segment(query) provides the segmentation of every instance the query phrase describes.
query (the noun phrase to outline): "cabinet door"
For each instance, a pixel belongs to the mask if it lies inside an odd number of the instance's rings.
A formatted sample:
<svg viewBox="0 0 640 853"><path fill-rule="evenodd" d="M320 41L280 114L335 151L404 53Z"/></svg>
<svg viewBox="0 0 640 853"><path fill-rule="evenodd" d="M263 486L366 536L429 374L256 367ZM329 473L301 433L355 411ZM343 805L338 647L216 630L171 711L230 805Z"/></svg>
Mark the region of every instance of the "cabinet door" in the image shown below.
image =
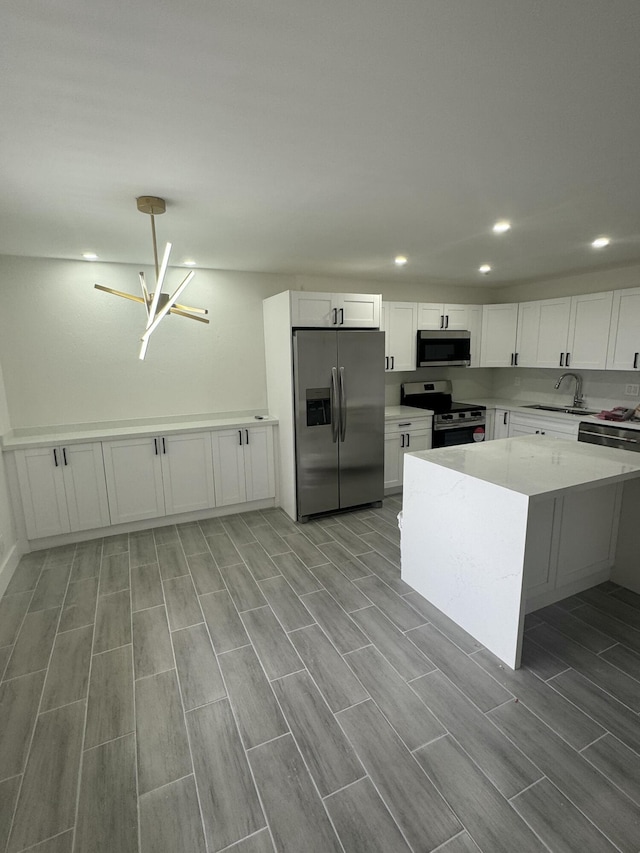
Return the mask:
<svg viewBox="0 0 640 853"><path fill-rule="evenodd" d="M292 291L291 296L291 307L292 325L298 327L327 327L334 326L334 308L333 293L317 293Z"/></svg>
<svg viewBox="0 0 640 853"><path fill-rule="evenodd" d="M540 303L536 301L519 303L518 312L518 320L516 341L517 365L521 367L535 367L537 363L540 326Z"/></svg>
<svg viewBox="0 0 640 853"><path fill-rule="evenodd" d="M111 523L115 524L164 516L165 511L161 459L157 438L132 438L102 443Z"/></svg>
<svg viewBox="0 0 640 853"><path fill-rule="evenodd" d="M509 435L509 417L510 413L508 410L500 409L495 410L493 435L494 439L498 439L507 438Z"/></svg>
<svg viewBox="0 0 640 853"><path fill-rule="evenodd" d="M495 305L485 305L483 309L481 355L481 367L507 367L513 365L513 360L516 350L516 339L518 308L518 303L508 303Z"/></svg>
<svg viewBox="0 0 640 853"><path fill-rule="evenodd" d="M443 305L445 320L445 329L452 330L470 330L469 310L469 306L465 305L449 304Z"/></svg>
<svg viewBox="0 0 640 853"><path fill-rule="evenodd" d="M215 506L211 435L208 431L164 436L159 439L162 447L162 469L166 515L211 508Z"/></svg>
<svg viewBox="0 0 640 853"><path fill-rule="evenodd" d="M572 297L568 342L569 362L568 366L572 369L605 369L607 358L608 340L613 299L613 292L588 294Z"/></svg>
<svg viewBox="0 0 640 853"><path fill-rule="evenodd" d="M613 306L606 368L610 370L640 370L640 288L633 288L628 290L616 291L613 297Z"/></svg>
<svg viewBox="0 0 640 853"><path fill-rule="evenodd" d="M402 442L400 434L394 433L385 435L384 444L384 488L386 492L389 489L400 489L402 485L402 464L404 452L401 447Z"/></svg>
<svg viewBox="0 0 640 853"><path fill-rule="evenodd" d="M394 302L385 304L385 345L388 367L388 371L411 371L416 369L417 328L417 303Z"/></svg>
<svg viewBox="0 0 640 853"><path fill-rule="evenodd" d="M72 444L62 447L62 472L71 531L86 530L109 526L111 522L110 517L102 450L100 441L86 444Z"/></svg>
<svg viewBox="0 0 640 853"><path fill-rule="evenodd" d="M62 461L60 449L48 447L16 451L15 455L28 539L34 539L70 532L70 524L66 501L64 484L61 467Z"/></svg>
<svg viewBox="0 0 640 853"><path fill-rule="evenodd" d="M418 452L431 449L432 445L432 429L415 429L408 432L407 440L405 444L404 452Z"/></svg>
<svg viewBox="0 0 640 853"><path fill-rule="evenodd" d="M568 347L568 333L571 308L571 301L569 297L539 301L539 329L537 355L535 366L543 368L555 368L565 366L565 360Z"/></svg>
<svg viewBox="0 0 640 853"><path fill-rule="evenodd" d="M223 506L246 502L247 498L246 493L244 453L244 441L241 430L236 429L218 430L211 433L213 458L216 501L216 506Z"/></svg>
<svg viewBox="0 0 640 853"><path fill-rule="evenodd" d="M246 492L246 500L249 501L275 497L275 486L273 452L273 434L272 427L253 427L242 431L245 437L244 452L244 457Z"/></svg>
<svg viewBox="0 0 640 853"><path fill-rule="evenodd" d="M440 303L418 303L418 324L417 328L421 330L436 329L444 329L445 315L444 306Z"/></svg>
<svg viewBox="0 0 640 853"><path fill-rule="evenodd" d="M469 330L471 336L470 341L470 368L476 368L480 367L481 342L482 338L482 305L470 305L466 306L467 320L468 324L466 328Z"/></svg>
<svg viewBox="0 0 640 853"><path fill-rule="evenodd" d="M355 328L379 328L381 316L381 296L376 294L334 294L334 306L337 310L337 325L342 327Z"/></svg>

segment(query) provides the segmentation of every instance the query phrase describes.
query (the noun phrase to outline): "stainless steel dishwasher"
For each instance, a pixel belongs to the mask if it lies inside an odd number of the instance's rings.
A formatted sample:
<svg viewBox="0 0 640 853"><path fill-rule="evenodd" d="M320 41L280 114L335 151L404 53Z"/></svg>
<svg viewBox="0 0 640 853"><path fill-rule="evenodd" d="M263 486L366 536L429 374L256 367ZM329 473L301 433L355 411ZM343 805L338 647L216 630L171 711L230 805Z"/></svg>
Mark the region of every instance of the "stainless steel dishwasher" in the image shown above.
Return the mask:
<svg viewBox="0 0 640 853"><path fill-rule="evenodd" d="M636 429L609 422L595 424L587 422L579 422L578 441L614 448L640 452L640 428Z"/></svg>

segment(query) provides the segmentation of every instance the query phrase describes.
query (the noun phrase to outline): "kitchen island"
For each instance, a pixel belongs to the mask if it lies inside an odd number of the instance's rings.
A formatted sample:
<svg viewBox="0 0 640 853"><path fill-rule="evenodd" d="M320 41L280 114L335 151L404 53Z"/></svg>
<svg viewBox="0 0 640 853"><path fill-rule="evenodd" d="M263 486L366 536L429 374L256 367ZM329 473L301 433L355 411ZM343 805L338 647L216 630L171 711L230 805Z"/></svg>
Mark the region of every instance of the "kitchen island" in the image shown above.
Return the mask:
<svg viewBox="0 0 640 853"><path fill-rule="evenodd" d="M405 460L401 554L402 578L513 669L520 665L524 617L529 612L581 591L610 578L640 593L640 558L633 543L640 512L640 461L639 454L535 435L407 454Z"/></svg>

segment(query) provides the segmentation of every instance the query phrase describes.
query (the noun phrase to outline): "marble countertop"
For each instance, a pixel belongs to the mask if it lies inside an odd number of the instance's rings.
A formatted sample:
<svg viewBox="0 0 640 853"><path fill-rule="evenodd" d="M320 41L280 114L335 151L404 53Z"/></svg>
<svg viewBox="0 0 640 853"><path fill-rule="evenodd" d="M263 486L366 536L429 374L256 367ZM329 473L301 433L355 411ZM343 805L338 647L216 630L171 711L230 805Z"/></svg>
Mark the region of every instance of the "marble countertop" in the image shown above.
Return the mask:
<svg viewBox="0 0 640 853"><path fill-rule="evenodd" d="M385 420L410 419L414 420L419 419L431 418L435 412L431 410L399 405L385 407Z"/></svg>
<svg viewBox="0 0 640 853"><path fill-rule="evenodd" d="M631 429L640 430L640 421L609 421L590 415L577 415L538 409L528 408L529 405L556 405L556 403L541 403L541 401L513 400L498 398L474 398L470 400L460 401L484 406L488 409L501 409L525 414L538 416L547 419L556 419L571 423L585 421L592 423L601 423L620 426ZM610 409L616 404L605 405L603 408ZM590 406L593 410L597 406Z"/></svg>
<svg viewBox="0 0 640 853"><path fill-rule="evenodd" d="M229 415L203 414L147 419L50 426L30 429L14 430L2 436L1 445L3 450L8 451L31 448L46 447L57 444L69 444L134 437L146 437L161 434L165 435L206 430L242 428L259 425L274 425L278 423L277 419L268 415L241 414Z"/></svg>
<svg viewBox="0 0 640 853"><path fill-rule="evenodd" d="M540 435L532 435L423 451L407 455L460 472L462 478L471 477L532 498L552 496L592 485L604 485L640 476L640 454L626 451Z"/></svg>

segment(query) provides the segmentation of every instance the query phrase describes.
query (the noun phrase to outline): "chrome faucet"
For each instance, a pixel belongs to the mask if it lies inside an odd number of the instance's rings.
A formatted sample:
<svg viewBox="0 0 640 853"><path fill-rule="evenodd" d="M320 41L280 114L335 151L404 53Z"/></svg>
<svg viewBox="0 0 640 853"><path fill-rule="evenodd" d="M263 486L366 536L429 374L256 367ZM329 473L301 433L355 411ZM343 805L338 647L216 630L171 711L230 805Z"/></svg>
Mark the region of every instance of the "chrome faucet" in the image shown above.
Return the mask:
<svg viewBox="0 0 640 853"><path fill-rule="evenodd" d="M557 391L565 377L571 377L575 379L575 390L573 404L573 408L584 408L584 402L582 394L582 377L576 373L570 372L564 372L559 378L554 387Z"/></svg>

